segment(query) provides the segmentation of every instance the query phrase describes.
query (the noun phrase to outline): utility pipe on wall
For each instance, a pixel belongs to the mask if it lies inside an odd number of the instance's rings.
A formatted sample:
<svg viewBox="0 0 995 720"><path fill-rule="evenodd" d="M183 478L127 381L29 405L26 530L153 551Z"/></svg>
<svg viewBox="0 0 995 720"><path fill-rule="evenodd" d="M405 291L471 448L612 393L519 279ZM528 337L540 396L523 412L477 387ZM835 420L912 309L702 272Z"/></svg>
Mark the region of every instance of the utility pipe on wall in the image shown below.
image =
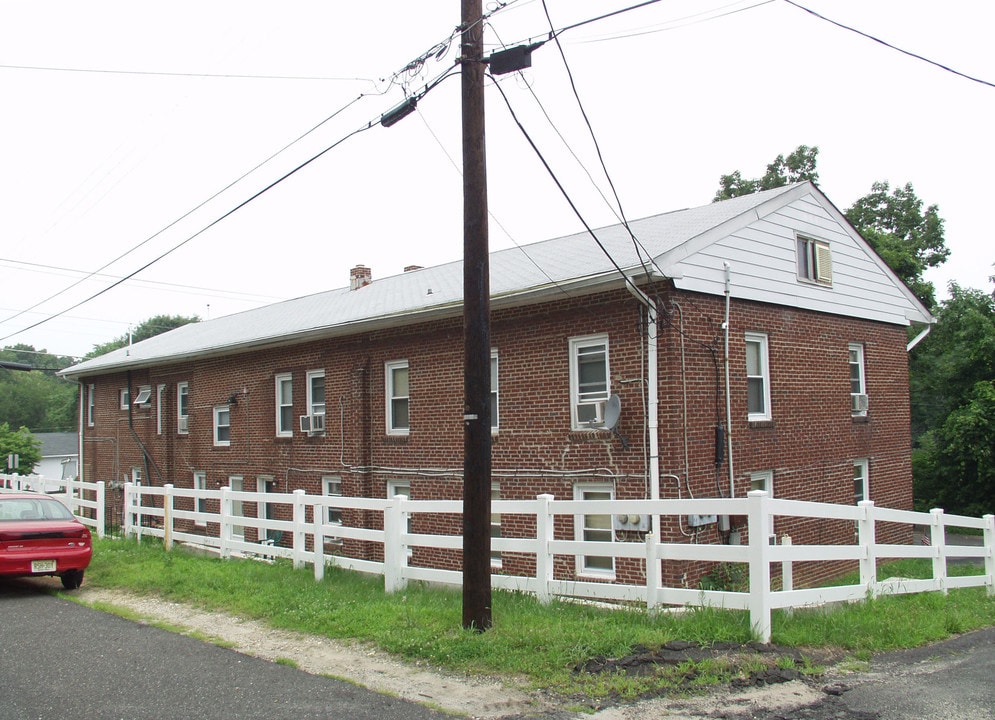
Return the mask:
<svg viewBox="0 0 995 720"><path fill-rule="evenodd" d="M731 264L727 261L723 262L725 282L725 311L723 327L724 331L724 360L726 407L726 422L727 430L726 434L729 482L729 497L735 497L735 481L733 456L731 412L730 369L729 349L730 327L731 277Z"/></svg>
<svg viewBox="0 0 995 720"><path fill-rule="evenodd" d="M655 302L629 281L626 286L629 290L647 309L647 320L648 408L647 427L648 425L650 450L649 454L650 500L660 500L659 435L659 427L658 408L659 404L658 373L658 312ZM652 532L659 541L661 535L660 515L652 514Z"/></svg>

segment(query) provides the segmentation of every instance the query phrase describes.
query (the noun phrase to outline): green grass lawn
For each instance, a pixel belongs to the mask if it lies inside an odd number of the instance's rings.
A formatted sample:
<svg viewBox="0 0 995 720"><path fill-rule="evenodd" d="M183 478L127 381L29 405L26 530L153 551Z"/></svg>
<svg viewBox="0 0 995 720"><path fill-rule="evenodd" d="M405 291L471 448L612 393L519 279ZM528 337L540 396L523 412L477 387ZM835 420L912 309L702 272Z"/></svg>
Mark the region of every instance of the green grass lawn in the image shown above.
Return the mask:
<svg viewBox="0 0 995 720"><path fill-rule="evenodd" d="M612 609L558 600L544 606L528 594L493 591L493 627L482 634L461 629L462 592L414 583L401 593L386 595L382 578L327 567L323 582L316 582L310 569L295 571L286 560L271 564L246 560L223 560L177 547L168 554L159 542L145 538L142 543L109 539L95 541L95 556L87 574L87 584L133 592L261 620L275 628L370 643L397 656L454 671L505 676L527 685L568 695L629 698L671 686L727 681L745 669L729 662L708 660L686 668L662 668L645 676L631 677L619 672L597 675L575 672L575 667L594 657L618 658L631 654L636 647L655 649L672 640L682 640L706 647L718 642L747 643L753 640L747 612L699 608L649 614L640 609ZM988 597L983 587L949 592L889 597L832 607L774 613L772 643L801 649L802 654L820 655L819 650L840 649L858 660L880 650L918 646L954 634L995 624L995 597ZM929 577L929 561L906 561L882 567L880 576Z"/></svg>

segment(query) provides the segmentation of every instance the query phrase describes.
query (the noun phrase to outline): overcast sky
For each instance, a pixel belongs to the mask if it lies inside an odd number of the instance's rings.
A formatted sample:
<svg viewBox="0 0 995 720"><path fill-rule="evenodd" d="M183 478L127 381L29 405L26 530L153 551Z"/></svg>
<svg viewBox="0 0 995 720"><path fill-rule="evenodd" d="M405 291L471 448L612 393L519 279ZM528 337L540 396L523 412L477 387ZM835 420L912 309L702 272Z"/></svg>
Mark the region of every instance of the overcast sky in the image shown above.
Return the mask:
<svg viewBox="0 0 995 720"><path fill-rule="evenodd" d="M454 68L459 39L445 47L459 22L459 0L356 2L213 0L154 2L0 0L0 345L24 343L59 354L81 355L156 314L214 317L346 285L350 267L365 263L379 279L407 267L459 260L462 253L459 77L444 80L420 100L417 111L388 129L375 124L381 114ZM940 271L928 274L944 298L948 281L990 291L995 258L987 177L994 165L995 57L989 46L995 6L990 0L799 0L800 5L950 69L946 70L831 24L783 0L667 0L563 32L558 38L626 217L633 219L710 202L724 173L761 176L768 162L802 144L819 146L820 188L843 211L878 181L912 185L925 203L939 205L952 257ZM500 86L529 134L592 228L618 222L604 198L611 194L555 42L535 50L532 69L500 78ZM498 89L490 82L486 94L490 245L494 251L583 229L513 120ZM540 0L486 4L488 49L549 38L549 25ZM561 28L639 3L633 0L545 0L554 27ZM229 216L222 217L291 170L328 148L333 149ZM432 50L425 62L405 72L405 66ZM134 278L91 298L140 268Z"/></svg>

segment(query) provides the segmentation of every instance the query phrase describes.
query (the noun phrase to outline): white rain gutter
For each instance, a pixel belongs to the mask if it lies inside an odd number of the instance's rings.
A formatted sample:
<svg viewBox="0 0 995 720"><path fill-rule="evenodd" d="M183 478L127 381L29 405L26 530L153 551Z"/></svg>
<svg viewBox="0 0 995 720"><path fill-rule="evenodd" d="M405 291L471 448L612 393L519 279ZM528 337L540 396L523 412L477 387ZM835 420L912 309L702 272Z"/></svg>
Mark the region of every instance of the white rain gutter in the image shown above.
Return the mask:
<svg viewBox="0 0 995 720"><path fill-rule="evenodd" d="M647 421L650 447L649 452L650 500L660 500L659 430L659 421L658 336L658 312L654 301L631 282L627 282L626 286L632 295L638 299L647 309L648 412ZM661 523L659 514L652 514L652 532L659 542L661 535Z"/></svg>

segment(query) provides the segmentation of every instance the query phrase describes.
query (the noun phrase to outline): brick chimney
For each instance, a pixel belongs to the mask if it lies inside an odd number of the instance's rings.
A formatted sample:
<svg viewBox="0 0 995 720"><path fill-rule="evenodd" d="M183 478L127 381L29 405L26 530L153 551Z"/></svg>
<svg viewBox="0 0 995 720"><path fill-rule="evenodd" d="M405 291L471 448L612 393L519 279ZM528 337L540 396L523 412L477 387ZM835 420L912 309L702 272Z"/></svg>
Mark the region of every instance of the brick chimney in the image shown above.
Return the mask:
<svg viewBox="0 0 995 720"><path fill-rule="evenodd" d="M423 269L423 266L417 265L409 265L404 267L404 271L405 273Z"/></svg>
<svg viewBox="0 0 995 720"><path fill-rule="evenodd" d="M357 290L372 283L372 270L362 265L358 265L350 270L350 290Z"/></svg>

